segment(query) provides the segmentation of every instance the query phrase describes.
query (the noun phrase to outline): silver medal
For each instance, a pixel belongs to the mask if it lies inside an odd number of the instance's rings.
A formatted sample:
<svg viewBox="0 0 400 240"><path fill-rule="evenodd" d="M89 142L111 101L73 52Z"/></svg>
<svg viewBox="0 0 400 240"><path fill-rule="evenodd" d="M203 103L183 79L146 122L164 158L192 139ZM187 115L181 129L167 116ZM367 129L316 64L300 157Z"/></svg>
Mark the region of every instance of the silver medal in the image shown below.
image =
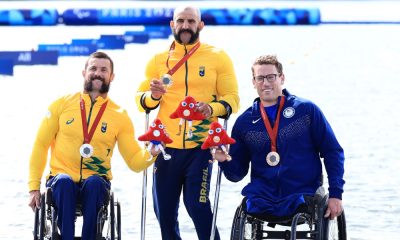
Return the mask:
<svg viewBox="0 0 400 240"><path fill-rule="evenodd" d="M80 153L82 157L87 158L91 157L93 153L94 150L92 145L86 143L84 144L80 147Z"/></svg>
<svg viewBox="0 0 400 240"><path fill-rule="evenodd" d="M171 86L173 82L172 77L170 74L164 74L161 79L162 80L162 84L166 87L170 87Z"/></svg>

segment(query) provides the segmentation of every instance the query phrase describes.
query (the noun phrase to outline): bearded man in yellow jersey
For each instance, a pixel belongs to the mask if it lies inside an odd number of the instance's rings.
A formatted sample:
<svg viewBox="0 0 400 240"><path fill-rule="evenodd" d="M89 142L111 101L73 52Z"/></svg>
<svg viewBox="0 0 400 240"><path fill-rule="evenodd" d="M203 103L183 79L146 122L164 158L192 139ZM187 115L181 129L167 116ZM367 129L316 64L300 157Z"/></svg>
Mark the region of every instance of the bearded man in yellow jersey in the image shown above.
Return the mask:
<svg viewBox="0 0 400 240"><path fill-rule="evenodd" d="M166 160L160 155L157 159L154 166L153 191L154 210L160 224L162 239L167 240L181 240L179 229L178 218L178 210L181 192L183 191L183 201L196 229L197 235L200 240L210 239L212 220L212 215L209 198L209 194L212 165L209 161L211 157L210 151L201 149L211 123L219 116L229 115L237 111L239 103L238 86L232 62L225 51L199 41L199 33L204 27L199 8L185 6L175 9L173 19L169 22L175 39L166 51L155 55L148 63L146 69L146 79L140 84L137 95L139 110L150 110L159 107L158 117L171 135L173 143L166 145L166 152L172 156L170 160ZM195 120L192 127L186 120L180 123L180 119L171 119L170 116L186 96L192 96L198 103L195 110L207 117L203 120ZM219 239L219 235L216 231L216 239Z"/></svg>
<svg viewBox="0 0 400 240"><path fill-rule="evenodd" d="M29 189L30 199L29 206L33 209L40 207L40 188L42 175L46 165L48 151L51 146L50 167L50 172L47 177L46 186L52 188L52 195L56 208L59 228L62 239L74 239L75 228L74 224L76 204L78 200L82 205L83 220L82 239L91 240L95 239L96 229L96 218L98 210L102 206L110 188L110 182L112 178L111 161L115 144L118 142L119 151L129 168L135 172L139 172L151 165L159 151L151 150L151 154L141 148L135 138L133 125L126 111L116 104L107 96L111 82L114 80L113 61L108 55L102 52L95 52L89 56L82 73L84 80L84 91L64 96L52 103L48 109L48 113L41 123L34 145L30 160Z"/></svg>

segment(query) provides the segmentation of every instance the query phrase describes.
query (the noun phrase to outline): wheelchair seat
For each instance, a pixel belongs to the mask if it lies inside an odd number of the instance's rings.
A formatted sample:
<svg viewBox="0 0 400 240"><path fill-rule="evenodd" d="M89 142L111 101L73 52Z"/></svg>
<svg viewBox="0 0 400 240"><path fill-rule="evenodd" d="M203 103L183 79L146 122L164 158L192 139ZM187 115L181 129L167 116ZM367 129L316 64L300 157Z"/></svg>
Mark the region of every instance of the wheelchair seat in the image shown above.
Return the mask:
<svg viewBox="0 0 400 240"><path fill-rule="evenodd" d="M57 225L57 216L54 202L52 198L52 192L51 188L47 188L45 192L41 194L40 205L40 209L35 209L34 232L33 230L34 240L56 240L61 239ZM112 191L109 191L104 203L97 213L97 221L96 240L113 239L121 240L121 209L119 201L114 201L114 195ZM75 222L78 217L82 217L82 206L80 202L78 202L75 211ZM81 237L77 236L73 239L81 239ZM103 227L107 225L107 229Z"/></svg>
<svg viewBox="0 0 400 240"><path fill-rule="evenodd" d="M333 220L328 219L323 217L326 209L329 196L324 191L322 186L316 192L314 196L305 196L306 204L300 207L296 213L291 216L287 216L281 217L268 214L251 214L246 212L246 198L244 198L235 213L232 225L231 234L231 240L248 240L271 239L283 239L287 240L302 239L309 239L324 240L329 239L346 240L346 225L344 211L340 216ZM274 228L278 226L279 230Z"/></svg>

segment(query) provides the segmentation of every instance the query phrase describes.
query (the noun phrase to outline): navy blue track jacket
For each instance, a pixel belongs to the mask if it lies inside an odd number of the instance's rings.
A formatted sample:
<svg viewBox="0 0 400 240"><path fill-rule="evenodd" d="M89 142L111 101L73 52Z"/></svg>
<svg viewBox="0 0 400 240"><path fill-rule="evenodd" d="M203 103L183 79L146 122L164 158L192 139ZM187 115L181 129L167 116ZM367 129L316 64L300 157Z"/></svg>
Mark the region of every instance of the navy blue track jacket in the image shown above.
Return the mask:
<svg viewBox="0 0 400 240"><path fill-rule="evenodd" d="M237 142L230 147L230 153L233 161L220 163L225 175L228 180L235 182L242 180L247 174L251 161L251 182L243 188L242 195L247 197L247 211L251 213L264 214L271 214L277 216L287 216L292 215L300 204L304 202L303 195L313 195L321 183L322 166L321 159L323 157L328 179L330 197L341 199L343 191L344 159L344 152L337 140L331 127L321 111L314 103L291 94L284 88L283 93L286 99L281 114L279 125L277 141L277 151L280 156L280 163L276 166L269 166L266 161L266 156L271 150L271 142L259 110L260 98L255 99L252 106L237 118L232 130L232 136Z"/></svg>

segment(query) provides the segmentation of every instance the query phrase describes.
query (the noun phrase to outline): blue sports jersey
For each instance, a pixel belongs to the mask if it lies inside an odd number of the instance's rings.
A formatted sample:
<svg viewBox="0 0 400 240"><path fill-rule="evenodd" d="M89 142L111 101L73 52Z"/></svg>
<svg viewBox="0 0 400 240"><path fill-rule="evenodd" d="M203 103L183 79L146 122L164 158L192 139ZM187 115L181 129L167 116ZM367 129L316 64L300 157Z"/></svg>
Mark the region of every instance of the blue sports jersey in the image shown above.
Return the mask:
<svg viewBox="0 0 400 240"><path fill-rule="evenodd" d="M234 182L239 181L246 176L251 162L251 182L243 188L242 193L247 199L247 212L261 214L266 213L278 216L287 216L293 214L299 205L304 202L303 195L313 195L321 183L322 165L321 158L323 158L328 176L329 186L329 194L331 198L342 198L344 179L344 152L337 140L331 127L321 111L315 104L308 100L292 95L284 88L285 102L281 114L278 131L277 144L277 151L281 157L278 166L269 166L266 160L266 156L271 150L271 142L259 110L260 98L255 99L252 106L239 116L232 129L232 137L236 140L236 144L231 145L230 152L233 161L220 163L227 179Z"/></svg>

